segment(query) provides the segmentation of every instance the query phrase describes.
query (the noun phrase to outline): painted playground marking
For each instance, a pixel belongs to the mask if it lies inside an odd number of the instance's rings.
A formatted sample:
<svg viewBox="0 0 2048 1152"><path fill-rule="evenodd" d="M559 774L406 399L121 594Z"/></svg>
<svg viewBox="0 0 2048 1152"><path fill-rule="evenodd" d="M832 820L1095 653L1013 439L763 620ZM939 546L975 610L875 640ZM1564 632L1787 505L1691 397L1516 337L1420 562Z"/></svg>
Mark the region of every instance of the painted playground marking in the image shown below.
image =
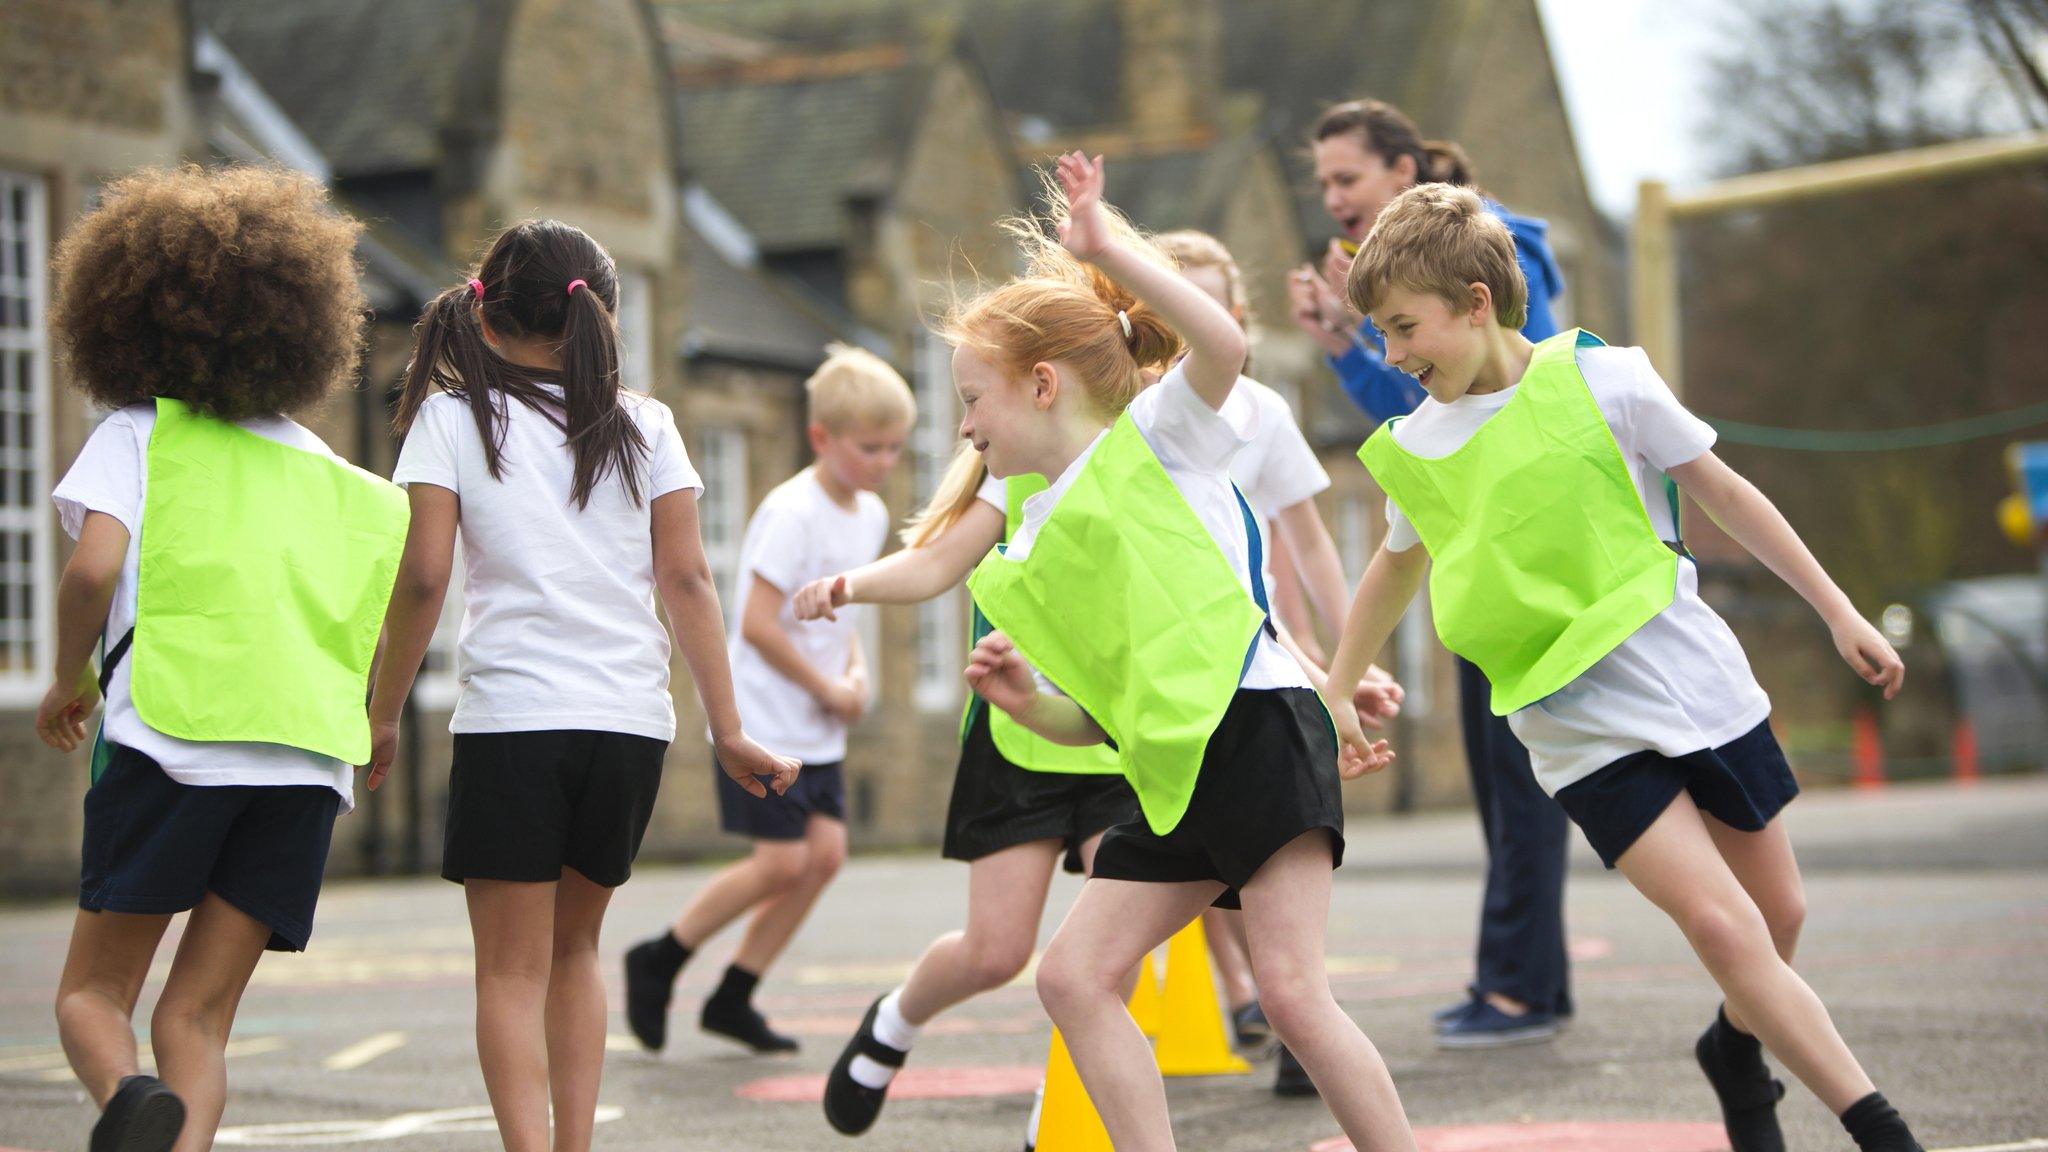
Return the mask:
<svg viewBox="0 0 2048 1152"><path fill-rule="evenodd" d="M995 1067L911 1068L898 1073L889 1090L890 1100L919 1099L951 1099L1032 1094L1045 1075L1040 1066L1001 1066ZM743 1099L783 1103L815 1103L822 1100L826 1076L817 1073L766 1078L746 1083L735 1090L735 1095Z"/></svg>
<svg viewBox="0 0 2048 1152"><path fill-rule="evenodd" d="M323 1062L323 1067L330 1071L350 1071L361 1067L380 1057L406 1045L408 1037L403 1031L390 1031L372 1035L329 1056Z"/></svg>
<svg viewBox="0 0 2048 1152"><path fill-rule="evenodd" d="M489 1105L397 1114L382 1120L337 1120L248 1125L221 1128L216 1135L215 1144L234 1146L316 1146L383 1141L421 1134L440 1134L496 1132L496 1124ZM594 1118L599 1124L619 1120L624 1113L620 1107L599 1105Z"/></svg>
<svg viewBox="0 0 2048 1152"><path fill-rule="evenodd" d="M1579 1123L1569 1122L1420 1129L1415 1132L1420 1152L1727 1152L1727 1138L1720 1124L1639 1122L1611 1123ZM2048 1139L2035 1138L2015 1142L1935 1149L1931 1152L2048 1152ZM1312 1144L1310 1152L1353 1152L1349 1140L1339 1137Z"/></svg>

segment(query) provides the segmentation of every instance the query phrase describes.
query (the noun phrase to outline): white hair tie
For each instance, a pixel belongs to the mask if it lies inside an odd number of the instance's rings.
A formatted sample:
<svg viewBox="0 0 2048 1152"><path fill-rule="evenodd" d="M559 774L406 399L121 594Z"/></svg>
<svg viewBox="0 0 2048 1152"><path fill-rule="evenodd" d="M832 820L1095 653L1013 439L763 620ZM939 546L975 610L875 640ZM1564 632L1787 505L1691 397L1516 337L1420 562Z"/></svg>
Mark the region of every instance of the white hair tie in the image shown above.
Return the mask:
<svg viewBox="0 0 2048 1152"><path fill-rule="evenodd" d="M1133 336L1133 328L1127 312L1119 309L1117 316L1124 338L1128 340Z"/></svg>

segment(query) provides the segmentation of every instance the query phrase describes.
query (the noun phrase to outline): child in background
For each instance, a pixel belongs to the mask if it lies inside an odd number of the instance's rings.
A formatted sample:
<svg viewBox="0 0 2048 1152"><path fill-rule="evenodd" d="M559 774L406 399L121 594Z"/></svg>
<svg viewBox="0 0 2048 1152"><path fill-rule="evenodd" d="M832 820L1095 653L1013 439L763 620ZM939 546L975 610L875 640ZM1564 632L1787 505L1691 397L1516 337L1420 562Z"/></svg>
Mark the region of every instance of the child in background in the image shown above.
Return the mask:
<svg viewBox="0 0 2048 1152"><path fill-rule="evenodd" d="M226 1100L225 1049L240 999L264 951L306 948L336 816L352 807L353 765L369 759L370 735L360 707L407 520L404 498L393 486L348 464L287 415L314 407L354 378L365 313L353 256L359 225L333 210L315 181L276 170L147 171L113 183L58 248L53 328L69 352L74 383L108 413L53 494L64 530L78 541L58 588L55 675L35 721L42 740L68 753L85 738L84 723L103 694L107 703L85 804L80 905L55 1004L60 1035L74 1073L103 1110L89 1142L94 1152L198 1152L211 1145ZM130 1017L172 915L191 911L149 1027L157 1075L141 1074ZM97 678L88 665L95 643L103 650Z"/></svg>
<svg viewBox="0 0 2048 1152"><path fill-rule="evenodd" d="M756 797L796 783L798 762L769 754L743 733L725 657L721 613L698 533L696 495L701 486L667 406L620 387L616 266L586 233L555 220L516 224L495 239L473 277L433 300L420 322L396 421L405 441L393 479L408 488L413 515L368 714L376 737L369 786L382 781L396 753L399 717L438 617L460 531L466 604L456 663L463 688L450 723L454 738L442 875L464 885L475 946L478 1054L503 1143L510 1152L581 1152L589 1148L602 1072L607 1014L596 946L611 893L626 880L650 816L676 718L669 692L670 636L653 609L658 594L693 677L721 768Z"/></svg>
<svg viewBox="0 0 2048 1152"><path fill-rule="evenodd" d="M952 322L955 382L967 412L961 427L997 476L1035 472L1055 479L1024 508L1024 523L1003 554L986 557L969 582L977 604L997 630L978 643L966 672L970 688L1044 739L1063 744L1112 743L1140 800L1142 818L1106 833L1090 879L1041 960L1036 983L1114 1144L1125 1152L1156 1152L1174 1147L1165 1093L1146 1041L1123 1005L1124 984L1137 960L1214 902L1243 906L1264 1009L1281 1039L1298 1055L1355 1148L1377 1152L1415 1149L1393 1082L1377 1052L1332 998L1322 958L1332 874L1343 849L1336 740L1304 668L1280 645L1268 618L1256 518L1230 481L1227 466L1255 430L1223 411L1245 360L1245 335L1225 310L1185 280L1101 203L1102 163L1074 153L1059 160L1058 242L1027 232L1027 273L965 306ZM1386 766L1383 745L1351 767L1361 773ZM1145 368L1168 364L1164 377L1141 392Z"/></svg>
<svg viewBox="0 0 2048 1152"><path fill-rule="evenodd" d="M646 1049L662 1049L674 981L691 955L720 930L748 911L754 912L738 950L699 1016L700 1028L763 1052L796 1051L797 1040L774 1031L750 1000L756 987L840 867L846 854L844 762L848 730L869 704L870 688L853 612L835 620L801 622L791 611L790 595L814 579L875 560L887 536L890 516L876 492L894 468L915 415L912 392L894 369L872 353L837 345L808 381L808 438L817 461L771 491L751 518L743 538L738 576L740 629L729 650L741 715L750 730L804 762L798 786L777 797L750 796L724 774L714 771L722 829L754 841L751 855L716 874L665 933L630 948L624 960L629 1026Z"/></svg>
<svg viewBox="0 0 2048 1152"><path fill-rule="evenodd" d="M1348 276L1349 300L1386 334L1388 359L1429 393L1413 416L1381 426L1360 454L1389 499L1389 533L1363 579L1328 680L1338 686L1384 644L1429 569L1432 617L1445 644L1487 674L1494 706L1530 751L1536 777L1585 833L1596 852L1677 923L1726 997L1723 1009L1695 1046L1736 1152L1776 1152L1784 1147L1774 1109L1782 1093L1760 1056L1767 1047L1836 1114L1864 1152L1918 1152L1920 1145L1844 1044L1820 999L1789 965L1806 910L1797 865L1779 813L1798 788L1768 724L1770 706L1731 630L1699 597L1697 572L1680 543L1665 476L1820 612L1844 661L1891 698L1905 675L1894 649L1860 616L1767 498L1713 455L1714 431L1679 405L1639 349L1610 348L1576 330L1532 344L1521 332L1524 284L1509 231L1470 190L1431 184L1402 193L1381 214ZM1337 714L1346 761L1377 754L1347 715Z"/></svg>

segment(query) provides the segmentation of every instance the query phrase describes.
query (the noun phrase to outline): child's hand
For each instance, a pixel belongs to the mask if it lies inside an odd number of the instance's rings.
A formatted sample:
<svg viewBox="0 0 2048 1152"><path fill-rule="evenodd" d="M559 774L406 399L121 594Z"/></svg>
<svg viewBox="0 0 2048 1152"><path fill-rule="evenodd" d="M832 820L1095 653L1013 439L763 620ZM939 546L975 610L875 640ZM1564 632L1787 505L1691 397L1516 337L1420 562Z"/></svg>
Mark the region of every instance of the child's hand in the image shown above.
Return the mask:
<svg viewBox="0 0 2048 1152"><path fill-rule="evenodd" d="M983 638L973 650L965 676L970 689L989 703L1014 717L1020 717L1029 711L1039 696L1039 687L1027 663L1006 635L996 630Z"/></svg>
<svg viewBox="0 0 2048 1152"><path fill-rule="evenodd" d="M75 750L86 738L85 722L99 702L100 697L96 678L89 667L82 671L77 683L68 685L52 682L37 710L36 733L47 745L67 753Z"/></svg>
<svg viewBox="0 0 2048 1152"><path fill-rule="evenodd" d="M1405 696L1404 689L1377 665L1372 665L1355 689L1352 702L1361 727L1378 731L1384 728L1385 721L1398 715Z"/></svg>
<svg viewBox="0 0 2048 1152"><path fill-rule="evenodd" d="M1105 173L1100 155L1092 160L1078 150L1057 158L1057 175L1068 202L1067 218L1057 222L1057 232L1063 246L1077 258L1085 261L1092 260L1108 249L1114 242L1107 216L1101 208Z"/></svg>
<svg viewBox="0 0 2048 1152"><path fill-rule="evenodd" d="M382 722L371 720L371 751L365 783L369 791L375 791L386 778L397 756L400 723L396 720Z"/></svg>
<svg viewBox="0 0 2048 1152"><path fill-rule="evenodd" d="M726 738L714 740L714 751L717 762L726 775L752 796L764 799L770 787L778 795L783 795L797 780L800 770L800 761L771 753L741 732ZM759 779L760 775L772 777L766 787Z"/></svg>
<svg viewBox="0 0 2048 1152"><path fill-rule="evenodd" d="M1367 738L1360 724L1358 710L1350 699L1331 700L1333 695L1341 695L1341 690L1325 684L1324 699L1339 740L1339 770L1341 779L1348 780L1381 770L1393 761L1394 755L1385 741L1372 741Z"/></svg>
<svg viewBox="0 0 2048 1152"><path fill-rule="evenodd" d="M1903 686L1905 671L1902 661L1890 643L1866 620L1859 616L1852 616L1831 626L1832 637L1838 652L1854 671L1867 682L1882 689L1884 700L1893 699Z"/></svg>
<svg viewBox="0 0 2048 1152"><path fill-rule="evenodd" d="M806 621L819 619L836 620L835 609L846 606L850 601L847 576L842 574L833 577L821 578L805 584L792 599L792 613L797 620Z"/></svg>
<svg viewBox="0 0 2048 1152"><path fill-rule="evenodd" d="M864 677L846 676L830 683L825 694L819 698L819 702L826 711L842 723L850 725L858 721L866 708Z"/></svg>

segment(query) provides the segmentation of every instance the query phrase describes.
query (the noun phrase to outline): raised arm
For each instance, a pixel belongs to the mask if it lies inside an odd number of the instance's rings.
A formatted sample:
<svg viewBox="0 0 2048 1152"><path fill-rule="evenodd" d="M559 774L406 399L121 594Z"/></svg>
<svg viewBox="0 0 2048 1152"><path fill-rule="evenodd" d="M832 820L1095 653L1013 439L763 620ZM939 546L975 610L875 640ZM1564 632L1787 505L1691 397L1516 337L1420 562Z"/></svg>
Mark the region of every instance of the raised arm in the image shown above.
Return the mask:
<svg viewBox="0 0 2048 1152"><path fill-rule="evenodd" d="M1210 408L1222 408L1246 362L1247 342L1242 328L1219 303L1168 267L1148 258L1117 235L1103 206L1104 169L1102 159L1075 152L1058 158L1057 174L1068 201L1068 216L1057 225L1062 244L1076 257L1096 265L1151 308L1156 310L1187 344L1189 354L1181 366L1191 386Z"/></svg>
<svg viewBox="0 0 2048 1152"><path fill-rule="evenodd" d="M1669 471L1670 477L1713 521L1810 604L1827 625L1839 654L1865 681L1881 688L1885 699L1894 698L1903 685L1905 667L1890 643L1862 616L1817 561L1777 508L1752 484L1709 451Z"/></svg>

